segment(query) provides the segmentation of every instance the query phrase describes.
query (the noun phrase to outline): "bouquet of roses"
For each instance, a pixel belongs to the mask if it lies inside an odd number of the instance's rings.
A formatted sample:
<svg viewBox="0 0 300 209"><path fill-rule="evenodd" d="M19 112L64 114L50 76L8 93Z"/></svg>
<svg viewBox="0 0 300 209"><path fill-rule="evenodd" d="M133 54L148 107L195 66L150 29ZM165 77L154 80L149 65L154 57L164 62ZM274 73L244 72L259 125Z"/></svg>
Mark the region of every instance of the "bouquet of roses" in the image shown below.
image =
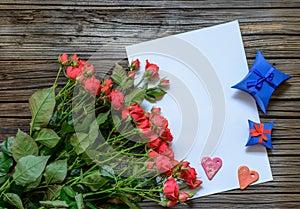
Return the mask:
<svg viewBox="0 0 300 209"><path fill-rule="evenodd" d="M192 190L198 188L202 182L196 178L196 172L194 168L190 167L189 162L179 162L174 159L174 153L170 147L173 137L168 126L168 120L161 113L160 108L153 107L150 112L145 111L141 104L145 100L154 101L163 97L169 84L169 80L159 78L159 67L147 60L145 70L139 81L135 82L136 73L140 67L140 63L138 59L133 62L125 69L116 63L110 78L98 80L94 72L94 67L83 60L79 60L76 54L70 57L66 54L62 54L59 58L59 71L52 87L38 91L30 97L29 104L32 115L29 134L18 129L16 136L7 138L0 146L0 208L7 208L89 208L98 208L100 203L112 208L119 204L125 204L130 208L140 208L138 203L145 199L154 201L161 205L171 207L179 203L185 203L188 198L192 197ZM59 89L57 84L61 72L65 73L68 81Z"/></svg>

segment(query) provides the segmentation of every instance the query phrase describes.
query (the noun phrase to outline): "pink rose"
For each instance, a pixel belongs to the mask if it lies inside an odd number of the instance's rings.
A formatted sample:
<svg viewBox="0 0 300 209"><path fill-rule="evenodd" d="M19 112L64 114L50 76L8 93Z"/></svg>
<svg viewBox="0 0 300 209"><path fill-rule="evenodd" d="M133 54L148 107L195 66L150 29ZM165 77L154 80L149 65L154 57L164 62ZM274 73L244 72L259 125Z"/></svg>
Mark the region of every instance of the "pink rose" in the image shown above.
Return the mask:
<svg viewBox="0 0 300 209"><path fill-rule="evenodd" d="M168 88L169 86L169 80L165 79L161 79L158 85L158 87L163 88Z"/></svg>
<svg viewBox="0 0 300 209"><path fill-rule="evenodd" d="M153 122L156 127L163 129L167 128L168 124L168 120L164 117L160 115L158 115L154 117L152 122Z"/></svg>
<svg viewBox="0 0 300 209"><path fill-rule="evenodd" d="M78 61L78 57L77 54L74 54L71 59L74 65L77 65Z"/></svg>
<svg viewBox="0 0 300 209"><path fill-rule="evenodd" d="M123 105L125 101L123 93L115 89L111 92L110 97L112 105L115 108L113 109L120 110L123 108Z"/></svg>
<svg viewBox="0 0 300 209"><path fill-rule="evenodd" d="M95 76L91 76L93 77L90 77L84 80L83 83L86 90L90 92L93 96L99 95L100 91L100 82Z"/></svg>
<svg viewBox="0 0 300 209"><path fill-rule="evenodd" d="M179 198L180 202L186 202L189 197L189 194L185 193L186 192L182 192L179 194Z"/></svg>
<svg viewBox="0 0 300 209"><path fill-rule="evenodd" d="M128 118L129 114L129 108L123 108L122 111L122 119L124 120Z"/></svg>
<svg viewBox="0 0 300 209"><path fill-rule="evenodd" d="M166 206L168 207L172 207L176 205L177 205L178 201L168 201Z"/></svg>
<svg viewBox="0 0 300 209"><path fill-rule="evenodd" d="M158 172L168 175L172 175L173 171L172 172L173 164L173 160L168 157L164 155L159 155L156 159L156 167Z"/></svg>

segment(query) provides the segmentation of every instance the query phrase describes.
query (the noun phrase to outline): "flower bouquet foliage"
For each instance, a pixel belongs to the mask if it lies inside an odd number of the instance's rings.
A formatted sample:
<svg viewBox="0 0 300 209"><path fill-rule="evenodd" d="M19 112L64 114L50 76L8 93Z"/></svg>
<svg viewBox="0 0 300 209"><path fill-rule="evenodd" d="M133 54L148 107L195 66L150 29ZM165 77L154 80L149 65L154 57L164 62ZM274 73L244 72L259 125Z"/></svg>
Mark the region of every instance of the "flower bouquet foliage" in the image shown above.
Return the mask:
<svg viewBox="0 0 300 209"><path fill-rule="evenodd" d="M156 202L161 205L171 207L179 203L183 203L192 196L192 190L197 189L202 182L196 178L196 171L186 162L179 162L174 159L174 154L170 146L173 137L168 126L168 121L161 113L160 107L153 107L150 112L145 111L142 104L144 100L154 101L163 97L169 84L169 80L159 78L159 67L147 60L144 72L137 83L135 76L140 67L140 63L138 59L133 62L125 69L116 63L110 78L100 80L96 78L93 66L74 55L70 57L66 54L62 54L59 58L59 71L52 87L35 92L29 99L29 104L32 115L29 134L19 130L15 136L7 138L1 145L0 160L0 208L95 208L99 208L99 204L105 204L107 208L118 208L118 204L123 204L122 208L140 208L138 203L145 199ZM66 83L59 89L57 83L62 71L67 78Z"/></svg>

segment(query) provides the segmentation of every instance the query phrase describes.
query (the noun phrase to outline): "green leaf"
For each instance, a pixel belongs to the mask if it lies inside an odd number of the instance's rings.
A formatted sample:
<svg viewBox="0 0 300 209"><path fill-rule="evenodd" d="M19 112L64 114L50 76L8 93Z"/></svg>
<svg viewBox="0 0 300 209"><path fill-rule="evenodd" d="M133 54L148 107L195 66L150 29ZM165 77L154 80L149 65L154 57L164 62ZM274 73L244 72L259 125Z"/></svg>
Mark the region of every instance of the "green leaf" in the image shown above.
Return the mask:
<svg viewBox="0 0 300 209"><path fill-rule="evenodd" d="M39 151L36 143L29 135L25 133L20 130L18 130L18 132L15 138L14 138L11 146L13 158L17 163L19 159L25 156L32 155L37 156Z"/></svg>
<svg viewBox="0 0 300 209"><path fill-rule="evenodd" d="M40 176L44 170L47 162L50 156L38 156L38 157L31 155L29 155L21 158L15 167L15 171L13 175L13 178L17 185L26 186L31 183L35 182Z"/></svg>
<svg viewBox="0 0 300 209"><path fill-rule="evenodd" d="M40 204L45 206L48 207L60 207L67 208L70 206L65 202L67 201L56 200L54 201L41 201L39 202Z"/></svg>
<svg viewBox="0 0 300 209"><path fill-rule="evenodd" d="M99 133L99 126L97 122L97 120L95 120L90 126L89 134L88 135L89 141L89 145L92 145L95 141Z"/></svg>
<svg viewBox="0 0 300 209"><path fill-rule="evenodd" d="M20 196L25 193L24 192L25 187L18 185L14 182L11 182L9 186L9 191L10 193L14 193Z"/></svg>
<svg viewBox="0 0 300 209"><path fill-rule="evenodd" d="M30 130L38 130L43 127L46 127L48 123L51 118L55 105L55 96L54 87L44 89L36 92L30 97L29 101L29 105L32 116L32 119L30 123Z"/></svg>
<svg viewBox="0 0 300 209"><path fill-rule="evenodd" d="M111 77L115 83L119 85L120 83L121 85L121 82L127 78L126 72L123 68L123 67L118 64L117 63L114 67Z"/></svg>
<svg viewBox="0 0 300 209"><path fill-rule="evenodd" d="M14 138L15 137L8 137L7 139L0 144L0 149L1 147L2 152L9 156L12 156L11 147L12 142Z"/></svg>
<svg viewBox="0 0 300 209"><path fill-rule="evenodd" d="M40 207L40 206L37 200L35 198L34 200L30 199L31 200L27 200L29 201L27 202L25 207L27 208L25 209L43 209L41 208Z"/></svg>
<svg viewBox="0 0 300 209"><path fill-rule="evenodd" d="M76 201L75 203L74 198L70 198L66 193L64 190L63 188L60 193L60 200L64 201L72 208L74 204L76 207ZM75 195L74 196L75 198Z"/></svg>
<svg viewBox="0 0 300 209"><path fill-rule="evenodd" d="M50 200L53 198L59 197L61 193L62 187L63 186L55 184L53 185L48 185L47 188L47 199Z"/></svg>
<svg viewBox="0 0 300 209"><path fill-rule="evenodd" d="M146 91L144 89L134 88L130 93L125 96L125 103L129 105L134 103L138 103L139 104L144 100Z"/></svg>
<svg viewBox="0 0 300 209"><path fill-rule="evenodd" d="M86 151L90 144L90 140L89 139L88 134L84 133L75 133L71 136L70 140L70 144L74 147L74 150L78 155Z"/></svg>
<svg viewBox="0 0 300 209"><path fill-rule="evenodd" d="M76 202L77 206L77 209L84 209L85 208L83 200L83 195L81 194L77 194L75 197Z"/></svg>
<svg viewBox="0 0 300 209"><path fill-rule="evenodd" d="M26 191L28 191L39 186L41 182L42 178L42 175L41 175L37 178L38 179L28 185L26 189Z"/></svg>
<svg viewBox="0 0 300 209"><path fill-rule="evenodd" d="M150 95L146 95L145 98L147 100L151 102L155 102L156 100L156 98L155 97Z"/></svg>
<svg viewBox="0 0 300 209"><path fill-rule="evenodd" d="M117 130L121 124L122 121L120 117L116 114L112 114L112 117L113 123L116 128Z"/></svg>
<svg viewBox="0 0 300 209"><path fill-rule="evenodd" d="M16 194L12 193L4 193L4 201L5 201L19 209L24 209L21 198Z"/></svg>
<svg viewBox="0 0 300 209"><path fill-rule="evenodd" d="M66 185L66 186L63 187L63 190L69 197L74 198L75 198L76 194L76 193L71 186Z"/></svg>
<svg viewBox="0 0 300 209"><path fill-rule="evenodd" d="M64 180L67 174L67 160L65 159L63 160L59 160L55 161L47 166L45 170L45 175L44 173L46 183L47 185L55 183L62 183Z"/></svg>
<svg viewBox="0 0 300 209"><path fill-rule="evenodd" d="M114 179L114 180L116 179L114 171L110 166L106 165L104 165L101 169L101 174L102 176L110 179Z"/></svg>
<svg viewBox="0 0 300 209"><path fill-rule="evenodd" d="M58 136L54 130L48 128L44 128L42 129L34 135L34 139L40 143L50 148L51 148L55 147L60 140L61 138Z"/></svg>
<svg viewBox="0 0 300 209"><path fill-rule="evenodd" d="M96 119L99 126L106 122L107 119L110 113L110 111L109 111L105 113L100 113L97 117L97 119Z"/></svg>
<svg viewBox="0 0 300 209"><path fill-rule="evenodd" d="M128 89L132 87L134 83L134 79L132 78L127 77L127 78L123 80L120 84L121 88L124 90Z"/></svg>
<svg viewBox="0 0 300 209"><path fill-rule="evenodd" d="M97 191L98 190L108 182L109 180L106 179L102 177L100 171L97 170L92 172L88 175L86 176L82 179L82 183L87 186L93 191Z"/></svg>
<svg viewBox="0 0 300 209"><path fill-rule="evenodd" d="M79 105L80 109L79 107L78 113L73 113L74 119L74 130L77 132L84 132L90 128L90 124L95 120L95 116L94 113L89 113L86 107L81 107L81 105ZM78 107L76 106L72 108L74 109Z"/></svg>
<svg viewBox="0 0 300 209"><path fill-rule="evenodd" d="M9 171L11 167L13 164L13 159L4 153L2 152L0 152L0 176L2 176L6 175Z"/></svg>
<svg viewBox="0 0 300 209"><path fill-rule="evenodd" d="M0 185L1 185L7 180L9 176L4 176L0 177Z"/></svg>
<svg viewBox="0 0 300 209"><path fill-rule="evenodd" d="M167 92L159 88L155 87L152 88L150 88L146 90L146 95L152 96L157 98L160 97L164 96L166 93Z"/></svg>
<svg viewBox="0 0 300 209"><path fill-rule="evenodd" d="M69 122L65 120L62 125L61 129L63 133L70 133L75 132L74 125L74 124Z"/></svg>

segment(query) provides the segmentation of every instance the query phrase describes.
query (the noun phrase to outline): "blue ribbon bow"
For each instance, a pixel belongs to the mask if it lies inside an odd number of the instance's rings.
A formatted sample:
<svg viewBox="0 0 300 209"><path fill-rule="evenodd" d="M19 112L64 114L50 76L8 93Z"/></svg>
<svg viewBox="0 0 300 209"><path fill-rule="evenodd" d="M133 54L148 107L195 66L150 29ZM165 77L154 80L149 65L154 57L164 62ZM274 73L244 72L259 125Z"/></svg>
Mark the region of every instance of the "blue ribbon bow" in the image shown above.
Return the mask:
<svg viewBox="0 0 300 209"><path fill-rule="evenodd" d="M268 72L264 75L262 75L259 71L254 68L252 71L257 75L260 77L256 80L251 81L247 82L247 88L255 87L255 89L253 91L254 94L258 92L257 91L261 89L263 84L266 81L273 89L277 88L277 86L273 81L274 75L273 70L274 72L275 68L271 67Z"/></svg>

